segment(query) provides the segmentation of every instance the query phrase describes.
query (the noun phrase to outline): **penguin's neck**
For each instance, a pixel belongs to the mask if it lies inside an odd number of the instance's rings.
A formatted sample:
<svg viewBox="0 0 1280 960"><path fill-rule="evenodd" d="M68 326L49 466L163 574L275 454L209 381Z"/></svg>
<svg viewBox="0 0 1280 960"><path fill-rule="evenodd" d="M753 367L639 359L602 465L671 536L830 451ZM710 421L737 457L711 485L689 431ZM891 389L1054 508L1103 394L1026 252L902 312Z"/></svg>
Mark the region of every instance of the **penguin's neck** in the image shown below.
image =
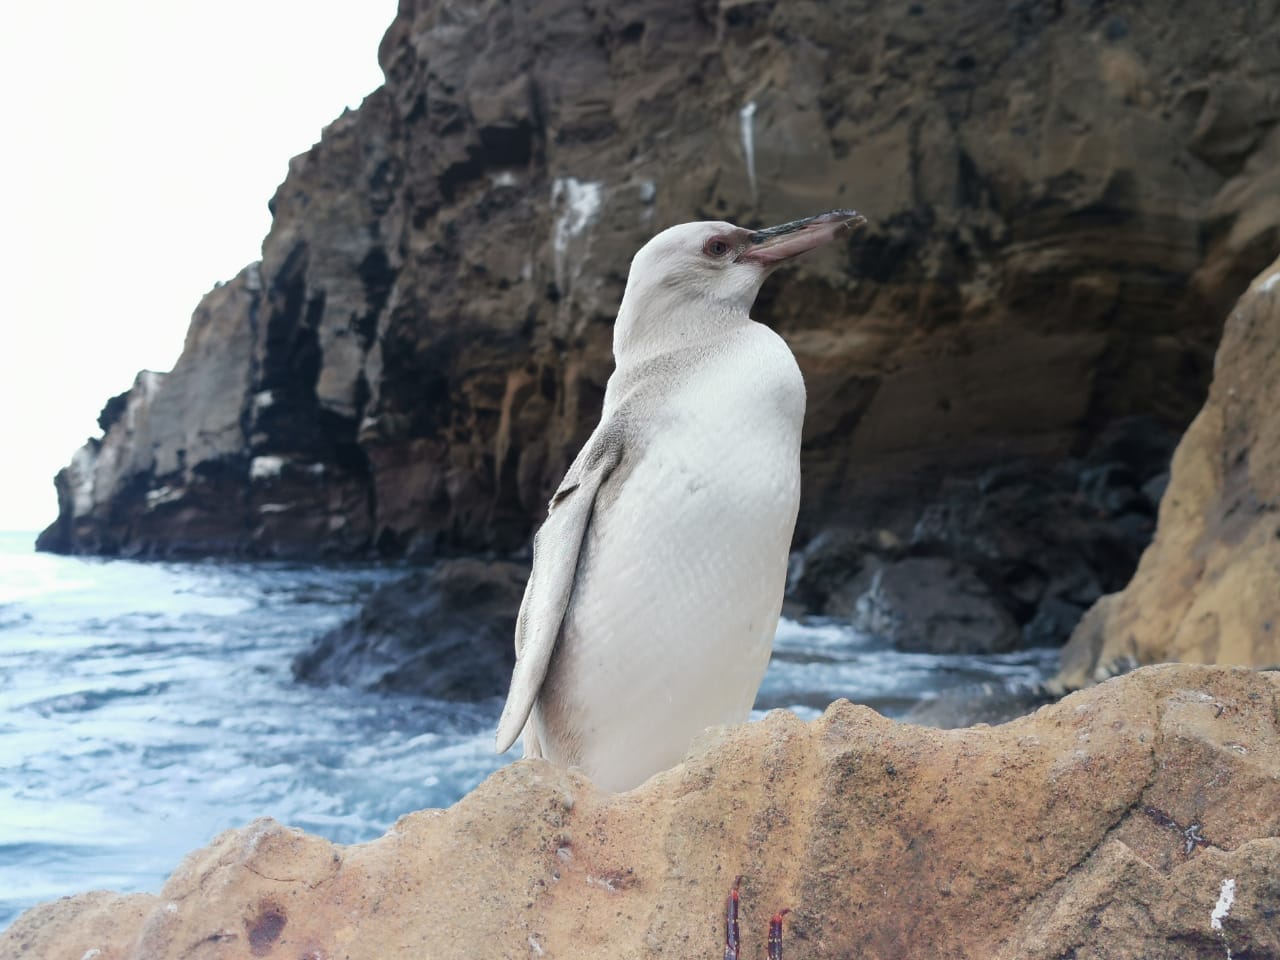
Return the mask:
<svg viewBox="0 0 1280 960"><path fill-rule="evenodd" d="M664 354L673 354L719 341L752 322L745 307L710 298L690 298L689 291L672 287L645 290L644 296L632 296L636 292L629 287L622 301L614 328L613 351L618 371L636 367Z"/></svg>

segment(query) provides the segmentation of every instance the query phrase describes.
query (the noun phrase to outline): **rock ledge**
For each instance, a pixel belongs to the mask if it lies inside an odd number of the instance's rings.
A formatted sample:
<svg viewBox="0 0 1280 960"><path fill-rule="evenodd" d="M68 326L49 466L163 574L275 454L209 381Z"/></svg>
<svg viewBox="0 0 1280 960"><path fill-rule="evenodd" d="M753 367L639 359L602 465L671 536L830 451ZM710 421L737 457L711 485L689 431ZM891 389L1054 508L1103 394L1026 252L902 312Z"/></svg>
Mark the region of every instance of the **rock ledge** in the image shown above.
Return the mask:
<svg viewBox="0 0 1280 960"><path fill-rule="evenodd" d="M264 819L224 835L183 861L158 896L91 893L34 908L0 938L3 957L438 957L718 957L723 898L735 874L743 874L744 956L762 956L768 913L789 904L788 955L812 958L904 958L1213 957L1280 958L1280 674L1182 665L1150 667L1097 686L1003 726L941 731L895 723L841 700L810 725L777 711L759 724L710 731L682 765L628 794L604 795L579 776L530 760L496 773L451 809L411 813L375 842L344 848Z"/></svg>

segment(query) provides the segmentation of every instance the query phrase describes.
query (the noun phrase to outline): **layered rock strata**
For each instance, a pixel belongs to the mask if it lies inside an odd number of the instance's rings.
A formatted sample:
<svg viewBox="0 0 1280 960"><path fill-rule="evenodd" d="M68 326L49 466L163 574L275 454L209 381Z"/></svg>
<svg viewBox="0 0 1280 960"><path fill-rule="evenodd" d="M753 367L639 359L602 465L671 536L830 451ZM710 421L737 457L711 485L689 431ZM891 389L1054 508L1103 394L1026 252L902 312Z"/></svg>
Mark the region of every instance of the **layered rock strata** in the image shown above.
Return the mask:
<svg viewBox="0 0 1280 960"><path fill-rule="evenodd" d="M180 865L159 895L86 894L28 910L0 939L5 957L190 958L247 957L486 957L627 958L720 956L724 897L736 875L743 874L744 956L762 956L769 913L788 905L788 955L812 958L1034 960L1068 957L1280 958L1280 674L1176 665L1143 669L1000 727L939 731L892 722L842 700L808 726L780 711L755 724L714 731L696 745L685 763L625 795L603 795L580 777L531 760L501 770L451 809L408 814L378 841L345 848L265 820L225 834Z"/></svg>
<svg viewBox="0 0 1280 960"><path fill-rule="evenodd" d="M1267 9L1253 5L1202 9L1132 4L888 4L554 0L532 5L405 0L379 51L386 85L329 127L316 147L291 162L259 264L210 294L196 311L183 355L169 375L148 375L107 409L105 438L89 443L59 477L60 517L40 540L45 549L103 553L408 554L523 545L552 488L596 417L609 367L610 325L633 250L663 225L704 216L762 225L836 206L859 206L873 221L863 239L773 279L756 311L792 343L809 386L801 540L836 519L888 528L901 538L945 477L1023 458L1062 458L1116 417L1142 412L1181 427L1200 405L1221 315L1279 244L1280 77Z"/></svg>

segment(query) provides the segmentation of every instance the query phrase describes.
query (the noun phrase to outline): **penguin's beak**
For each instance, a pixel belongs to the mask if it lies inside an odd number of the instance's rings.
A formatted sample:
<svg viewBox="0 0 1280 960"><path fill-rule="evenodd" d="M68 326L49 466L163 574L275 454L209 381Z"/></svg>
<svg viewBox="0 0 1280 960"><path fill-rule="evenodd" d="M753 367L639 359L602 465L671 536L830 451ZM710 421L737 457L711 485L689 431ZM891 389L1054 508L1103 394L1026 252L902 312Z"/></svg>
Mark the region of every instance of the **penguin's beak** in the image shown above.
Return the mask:
<svg viewBox="0 0 1280 960"><path fill-rule="evenodd" d="M747 234L746 242L736 258L738 262L753 263L768 268L832 241L844 230L854 231L867 223L866 218L854 210L836 210Z"/></svg>

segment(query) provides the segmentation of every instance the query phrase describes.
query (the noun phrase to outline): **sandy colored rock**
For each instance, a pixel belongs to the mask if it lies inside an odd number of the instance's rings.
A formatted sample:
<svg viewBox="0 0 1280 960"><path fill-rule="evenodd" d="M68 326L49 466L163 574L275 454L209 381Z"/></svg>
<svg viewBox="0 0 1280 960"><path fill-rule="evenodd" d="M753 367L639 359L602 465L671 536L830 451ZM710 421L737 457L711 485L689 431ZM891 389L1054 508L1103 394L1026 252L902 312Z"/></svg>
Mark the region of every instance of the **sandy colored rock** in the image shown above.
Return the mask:
<svg viewBox="0 0 1280 960"><path fill-rule="evenodd" d="M1155 539L1142 558L1132 581L1123 591L1103 598L1084 618L1064 650L1061 682L1070 687L1082 686L1126 666L1174 660L1273 667L1280 663L1280 263L1279 259L1254 280L1228 320L1215 365L1214 380L1206 404L1184 436L1174 456L1169 485L1161 502Z"/></svg>
<svg viewBox="0 0 1280 960"><path fill-rule="evenodd" d="M81 957L94 948L105 958L338 957L635 958L720 956L723 899L735 875L743 873L744 957L763 957L763 933L772 910L789 904L787 957L879 960L1176 957L1280 957L1280 674L1167 664L1119 677L1003 726L941 731L895 723L842 700L810 725L780 711L755 724L709 732L683 764L630 793L604 796L579 776L530 760L504 768L452 808L407 815L378 841L344 848L266 820L226 834L182 862L159 895L107 900L99 893L36 907L0 936L0 957ZM1211 922L1228 878L1234 893L1217 930ZM120 904L112 925L96 922L102 904Z"/></svg>
<svg viewBox="0 0 1280 960"><path fill-rule="evenodd" d="M105 553L408 554L521 547L598 413L610 361L610 328L631 256L660 227L700 217L766 226L834 207L859 206L873 219L861 238L771 280L756 311L792 344L809 387L800 542L835 520L905 536L945 478L1021 458L1062 459L1116 418L1144 412L1181 430L1201 404L1225 308L1280 247L1280 106L1271 14L1258 5L1020 4L857 4L563 0L518 4L404 0L378 51L386 85L330 125L315 148L294 159L275 199L256 290L234 280L196 312L219 313L225 352L194 337L162 392L133 391L129 406L169 425L132 436L121 423L82 450L61 481L61 519L40 542L48 549Z"/></svg>

